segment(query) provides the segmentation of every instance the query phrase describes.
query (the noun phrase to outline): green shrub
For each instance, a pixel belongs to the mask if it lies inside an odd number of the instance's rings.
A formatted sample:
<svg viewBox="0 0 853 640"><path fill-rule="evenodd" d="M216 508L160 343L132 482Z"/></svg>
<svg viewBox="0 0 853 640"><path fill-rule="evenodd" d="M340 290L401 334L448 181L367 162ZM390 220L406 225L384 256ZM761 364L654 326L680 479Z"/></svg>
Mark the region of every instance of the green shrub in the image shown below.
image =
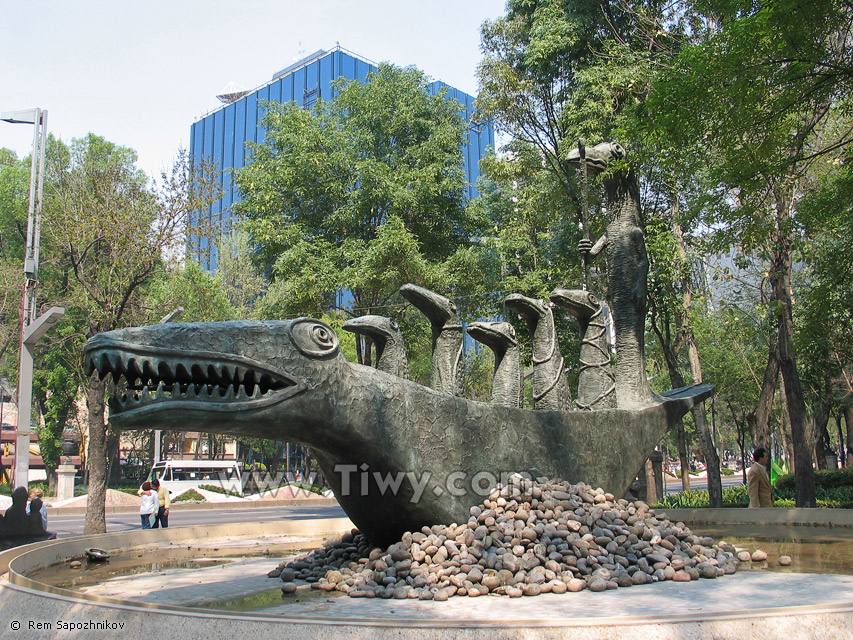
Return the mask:
<svg viewBox="0 0 853 640"><path fill-rule="evenodd" d="M197 492L193 489L190 489L185 492L181 494L171 501L177 503L181 502L200 501L205 501L204 497Z"/></svg>
<svg viewBox="0 0 853 640"><path fill-rule="evenodd" d="M709 496L707 490L694 490L692 491L685 491L665 497L656 507L659 508L707 508L709 505ZM746 485L739 485L734 487L723 488L722 493L723 507L746 507L749 503L749 499Z"/></svg>
<svg viewBox="0 0 853 640"><path fill-rule="evenodd" d="M853 467L847 467L843 469L825 470L819 470L815 471L815 489L822 488L830 489L840 487L853 487ZM777 478L774 487L780 489L790 489L793 491L795 487L795 474L785 474Z"/></svg>
<svg viewBox="0 0 853 640"><path fill-rule="evenodd" d="M735 471L729 468L725 467L721 468L721 475L730 476L735 474Z"/></svg>
<svg viewBox="0 0 853 640"><path fill-rule="evenodd" d="M323 488L316 485L311 485L306 483L298 482L292 482L294 483L286 483L281 486L285 486L288 484L291 486L299 488L322 496Z"/></svg>
<svg viewBox="0 0 853 640"><path fill-rule="evenodd" d="M199 488L205 490L213 492L230 496L238 497L242 497L241 494L235 491L227 490L220 486L212 485L199 485Z"/></svg>
<svg viewBox="0 0 853 640"><path fill-rule="evenodd" d="M853 486L837 486L835 487L816 487L816 503L819 508L853 508ZM709 506L708 491L696 491L682 492L665 497L655 508L705 508ZM746 484L723 489L723 507L748 507L749 503L748 488ZM774 506L794 508L795 504L795 492L793 488L785 486L781 487L777 485L774 489Z"/></svg>

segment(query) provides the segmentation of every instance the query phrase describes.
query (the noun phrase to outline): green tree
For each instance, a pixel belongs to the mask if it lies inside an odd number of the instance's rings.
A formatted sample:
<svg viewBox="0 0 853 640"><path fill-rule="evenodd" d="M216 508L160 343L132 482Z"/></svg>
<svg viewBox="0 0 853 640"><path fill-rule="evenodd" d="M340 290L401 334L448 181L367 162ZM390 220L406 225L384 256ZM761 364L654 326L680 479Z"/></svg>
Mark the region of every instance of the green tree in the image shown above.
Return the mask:
<svg viewBox="0 0 853 640"><path fill-rule="evenodd" d="M336 84L337 95L329 102L320 101L310 112L293 104L270 103L262 122L267 132L264 143L250 145L253 161L237 173L236 180L244 199L239 205L259 261L272 282L268 299L274 298L282 313L319 314L330 303L330 294L342 288L351 291L356 314L369 313L390 303L398 286L406 281L435 282L434 268L468 243L475 226L466 214L463 198L464 180L461 151L465 125L458 113L459 106L441 92L431 96L427 79L419 70L382 64L364 83L340 81Z"/></svg>
<svg viewBox="0 0 853 640"><path fill-rule="evenodd" d="M180 153L171 172L164 174L161 185L151 185L147 176L135 167L136 155L133 150L113 144L92 133L84 138L71 141L70 147L55 142L50 158L48 177L45 187L44 229L61 251L52 257L68 276L66 282L66 307L79 318L79 332L87 338L101 332L144 322L147 310L141 299L164 262L164 256L175 255L183 246L186 229L193 211L201 209L215 198L217 194L193 188L193 184L208 184L205 180L193 181L186 154ZM105 531L104 505L108 478L108 440L104 399L108 383L93 373L86 382L88 433L89 496L84 532L100 533Z"/></svg>
<svg viewBox="0 0 853 640"><path fill-rule="evenodd" d="M797 477L797 506L814 506L814 492L811 445L808 436L804 396L794 346L792 266L801 234L796 205L807 188L807 178L817 159L849 143L853 130L836 124L839 110L849 107L851 76L849 27L853 8L846 2L785 0L763 3L713 0L693 3L708 17L698 42L681 50L673 70L658 80L645 105L649 118L662 128L674 147L694 148L698 140L713 150L717 160L707 173L707 192L717 197L715 204L704 203L705 224L716 230L720 245L735 244L746 254L769 259L768 278L778 335L771 346L767 372L777 369L781 373L792 429ZM776 376L765 376L764 397L771 395Z"/></svg>

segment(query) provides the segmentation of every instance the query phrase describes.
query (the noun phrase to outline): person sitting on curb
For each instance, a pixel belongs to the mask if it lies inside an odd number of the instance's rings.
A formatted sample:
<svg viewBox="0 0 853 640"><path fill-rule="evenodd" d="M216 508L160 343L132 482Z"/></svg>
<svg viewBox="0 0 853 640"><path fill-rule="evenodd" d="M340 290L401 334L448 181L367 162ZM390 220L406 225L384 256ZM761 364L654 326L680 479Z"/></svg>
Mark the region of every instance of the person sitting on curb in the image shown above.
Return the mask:
<svg viewBox="0 0 853 640"><path fill-rule="evenodd" d="M753 456L754 463L747 472L749 503L749 508L756 508L773 507L772 487L767 467L769 463L769 454L763 447L755 449Z"/></svg>
<svg viewBox="0 0 853 640"><path fill-rule="evenodd" d="M27 514L30 514L33 502L38 499L39 510L42 521L42 527L44 531L47 531L47 517L46 506L43 500L43 489L36 487L31 489L29 493L30 504L28 504L26 510Z"/></svg>

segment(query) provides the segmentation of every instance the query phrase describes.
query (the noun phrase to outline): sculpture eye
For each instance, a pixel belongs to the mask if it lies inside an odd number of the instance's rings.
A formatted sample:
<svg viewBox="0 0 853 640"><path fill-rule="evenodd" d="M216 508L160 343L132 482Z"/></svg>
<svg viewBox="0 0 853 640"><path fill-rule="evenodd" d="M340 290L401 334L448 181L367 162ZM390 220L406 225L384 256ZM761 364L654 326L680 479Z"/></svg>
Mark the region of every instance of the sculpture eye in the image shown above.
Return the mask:
<svg viewBox="0 0 853 640"><path fill-rule="evenodd" d="M621 158L626 157L626 153L624 148L620 144L616 143L611 143L611 147L614 157Z"/></svg>
<svg viewBox="0 0 853 640"><path fill-rule="evenodd" d="M300 318L291 323L290 331L291 339L299 351L305 355L312 357L328 356L338 352L339 342L336 333L327 325L318 320L311 318Z"/></svg>

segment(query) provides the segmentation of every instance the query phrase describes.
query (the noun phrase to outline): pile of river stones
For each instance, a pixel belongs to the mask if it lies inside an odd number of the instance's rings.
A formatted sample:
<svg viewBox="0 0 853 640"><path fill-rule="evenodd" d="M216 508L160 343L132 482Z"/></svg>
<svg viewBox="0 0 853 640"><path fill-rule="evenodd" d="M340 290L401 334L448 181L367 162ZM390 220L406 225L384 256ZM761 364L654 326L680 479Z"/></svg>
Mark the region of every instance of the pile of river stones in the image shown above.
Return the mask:
<svg viewBox="0 0 853 640"><path fill-rule="evenodd" d="M480 506L471 507L469 520L462 524L438 525L403 534L402 539L383 550L374 546L355 529L338 540L295 560L282 563L267 575L283 579L283 593L295 592L297 580L308 582L315 589L344 592L352 597L440 600L455 596L501 595L515 597L589 589L596 592L667 580L687 582L701 578L714 578L737 571L738 563L734 547L724 544L717 546L711 538L695 536L683 523L675 523L656 513L643 501L629 502L589 486L539 478L534 481L515 474L505 486L498 486Z"/></svg>

